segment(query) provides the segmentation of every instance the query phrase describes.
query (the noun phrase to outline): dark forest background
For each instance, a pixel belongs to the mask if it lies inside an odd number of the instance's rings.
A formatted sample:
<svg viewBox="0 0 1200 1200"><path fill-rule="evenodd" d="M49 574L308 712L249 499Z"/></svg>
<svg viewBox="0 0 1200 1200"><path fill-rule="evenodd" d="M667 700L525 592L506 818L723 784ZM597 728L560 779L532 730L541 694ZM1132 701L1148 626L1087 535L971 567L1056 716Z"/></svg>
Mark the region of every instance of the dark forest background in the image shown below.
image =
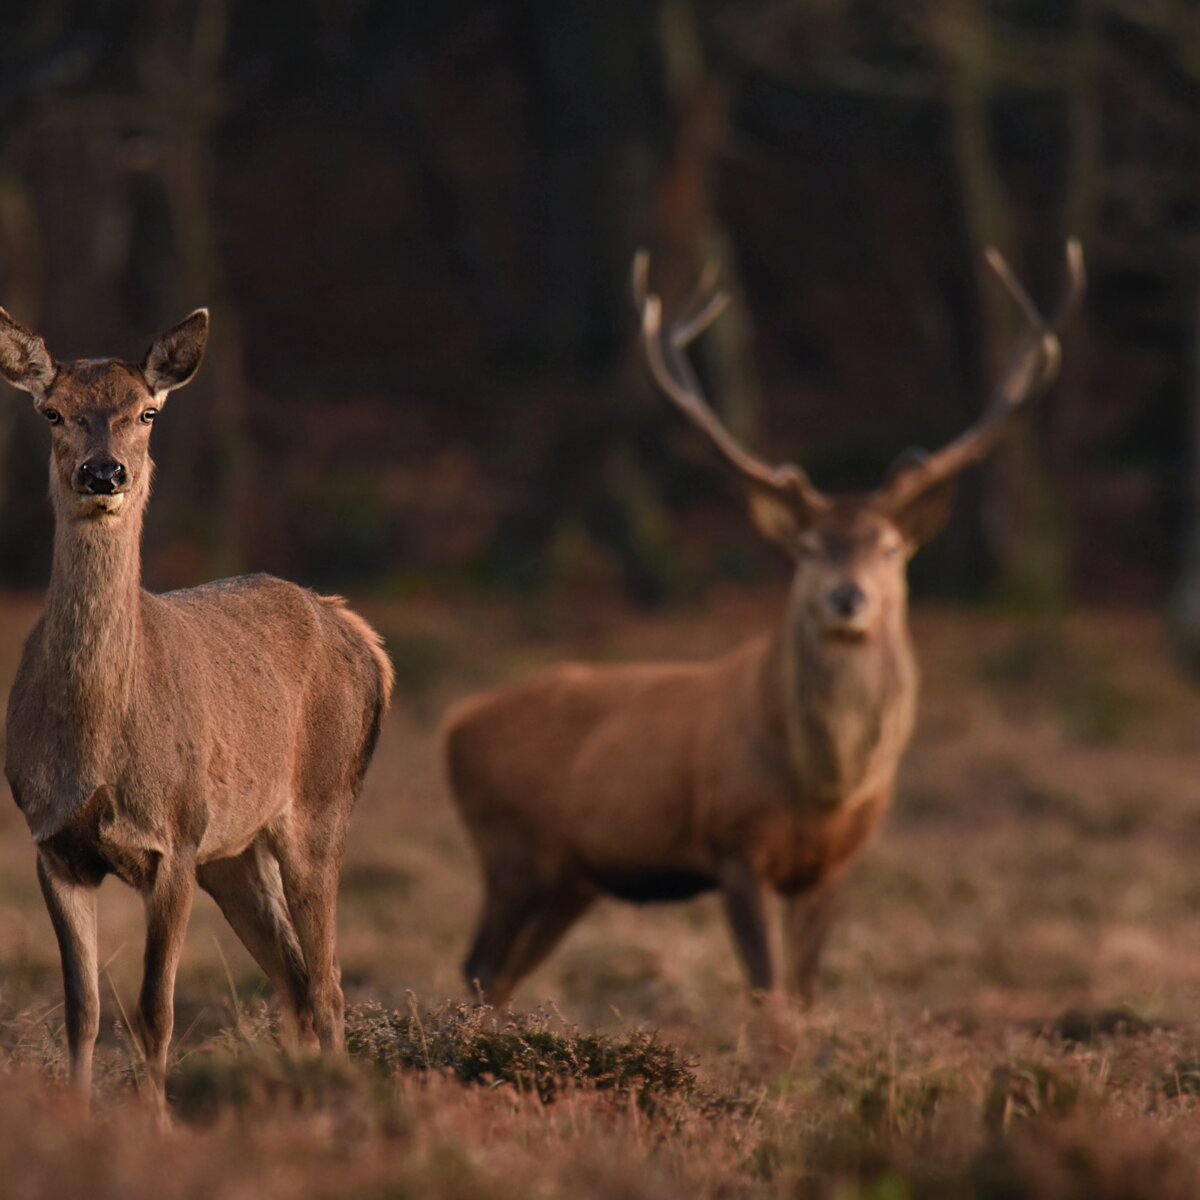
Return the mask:
<svg viewBox="0 0 1200 1200"><path fill-rule="evenodd" d="M327 585L398 592L419 585L610 589L649 603L686 598L714 576L753 578L775 569L699 440L654 398L636 356L627 274L633 249L648 244L661 290L678 299L706 260L716 260L736 298L699 353L706 384L734 429L769 456L800 459L824 487L869 485L907 445L938 445L974 418L1019 325L980 252L995 242L1044 304L1055 298L1067 233L1082 237L1091 276L1087 303L1065 340L1065 375L1000 457L968 482L952 529L917 562L920 590L1024 603L1167 601L1187 618L1200 555L1195 476L1200 202L1200 8L1186 0L449 0L436 4L351 0L7 0L0 8L0 304L43 333L57 356L140 356L153 333L202 303L213 309L214 339L201 379L173 400L156 433L159 479L148 532L147 577L160 587L253 567ZM0 404L0 579L13 587L41 584L50 554L44 430L17 392Z"/></svg>

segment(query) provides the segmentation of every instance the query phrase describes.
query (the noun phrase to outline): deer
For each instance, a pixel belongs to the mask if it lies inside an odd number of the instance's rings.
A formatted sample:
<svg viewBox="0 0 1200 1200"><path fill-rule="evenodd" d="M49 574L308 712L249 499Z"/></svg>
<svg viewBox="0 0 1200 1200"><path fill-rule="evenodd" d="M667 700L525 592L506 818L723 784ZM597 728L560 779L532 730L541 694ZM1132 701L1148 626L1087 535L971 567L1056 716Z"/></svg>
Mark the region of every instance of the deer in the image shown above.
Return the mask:
<svg viewBox="0 0 1200 1200"><path fill-rule="evenodd" d="M149 437L169 395L196 376L208 342L209 313L201 308L156 338L139 364L106 357L57 363L41 338L0 308L0 374L31 397L50 428L50 494L54 515L52 566L43 615L25 645L8 703L5 775L36 846L37 877L60 949L71 1081L88 1103L100 1013L97 949L97 890L109 874L141 893L147 919L143 979L131 1025L143 1053L149 1094L165 1114L165 1078L174 1017L174 986L197 883L208 893L281 997L288 1044L333 1053L344 1046L344 1003L335 943L336 897L348 819L372 755L393 687L393 669L377 633L342 601L260 573L155 595L142 587L141 540L153 473Z"/></svg>
<svg viewBox="0 0 1200 1200"><path fill-rule="evenodd" d="M648 289L649 256L640 251L633 269L641 348L657 390L699 431L745 490L753 525L791 559L793 574L782 619L774 630L706 663L558 664L512 684L458 702L443 721L443 757L451 794L479 860L484 901L463 974L485 1003L502 1004L600 896L638 903L682 900L716 890L753 996L776 991L766 899L771 892L782 900L787 995L797 1006L808 1006L841 882L892 803L897 771L914 727L919 675L907 618L907 562L948 520L958 475L994 450L1031 397L1051 386L1061 363L1060 331L1085 289L1082 247L1073 239L1066 247L1066 288L1054 313L1044 318L997 250L987 260L1029 324L976 424L933 454L906 454L875 491L828 495L796 463L771 464L737 441L706 400L686 352L728 303L706 278L676 320L664 324L662 299Z"/></svg>

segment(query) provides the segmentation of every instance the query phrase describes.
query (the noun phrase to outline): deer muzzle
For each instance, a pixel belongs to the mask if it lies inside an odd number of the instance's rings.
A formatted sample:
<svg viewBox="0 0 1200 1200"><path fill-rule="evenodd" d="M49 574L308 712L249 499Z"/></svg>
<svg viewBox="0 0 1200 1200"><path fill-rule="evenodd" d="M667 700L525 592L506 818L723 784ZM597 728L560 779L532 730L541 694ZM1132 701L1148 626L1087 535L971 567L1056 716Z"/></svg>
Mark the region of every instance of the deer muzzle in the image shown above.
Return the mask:
<svg viewBox="0 0 1200 1200"><path fill-rule="evenodd" d="M84 461L76 470L72 481L77 500L77 515L81 517L94 517L118 514L123 507L131 481L126 466L111 457L95 456Z"/></svg>
<svg viewBox="0 0 1200 1200"><path fill-rule="evenodd" d="M89 459L82 463L76 472L76 489L80 494L103 495L112 495L124 490L128 483L128 474L124 465L113 459L96 457Z"/></svg>
<svg viewBox="0 0 1200 1200"><path fill-rule="evenodd" d="M823 601L821 614L826 632L830 636L854 639L866 636L871 628L874 606L866 591L854 580L839 582L826 592Z"/></svg>

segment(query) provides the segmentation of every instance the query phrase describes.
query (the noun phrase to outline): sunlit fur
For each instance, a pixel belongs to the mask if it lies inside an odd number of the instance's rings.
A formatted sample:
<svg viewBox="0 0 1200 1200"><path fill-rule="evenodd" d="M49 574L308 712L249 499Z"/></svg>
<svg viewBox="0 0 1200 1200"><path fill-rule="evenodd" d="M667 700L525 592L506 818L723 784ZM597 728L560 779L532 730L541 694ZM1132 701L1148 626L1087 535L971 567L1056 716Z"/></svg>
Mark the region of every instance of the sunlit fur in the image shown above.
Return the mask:
<svg viewBox="0 0 1200 1200"><path fill-rule="evenodd" d="M940 525L940 513L891 514L852 496L813 514L754 505L755 523L794 557L794 576L777 631L710 663L554 667L522 682L464 702L447 717L443 741L452 792L481 859L486 899L465 975L494 1001L502 1001L600 894L633 899L676 899L713 887L722 893L735 939L754 989L768 989L775 983L762 902L765 889L787 899L788 987L801 999L810 997L835 888L890 804L899 764L913 727L918 679L907 623L906 564L919 539ZM850 616L831 608L830 593L849 583L861 591L862 603Z"/></svg>
<svg viewBox="0 0 1200 1200"><path fill-rule="evenodd" d="M789 597L778 631L711 664L594 668L566 665L458 706L446 721L444 747L451 789L481 859L485 897L478 930L465 966L467 981L498 1002L541 960L596 897L605 893L632 900L675 899L719 888L752 988L770 988L774 979L762 898L768 887L786 897L790 986L808 998L837 882L891 802L897 770L915 719L917 673L907 628L905 562L947 519L956 475L994 449L1027 398L1053 381L1061 360L1058 331L1083 292L1083 251L1073 238L1067 245L1067 289L1054 315L1044 319L997 251L988 259L1031 325L980 420L937 452L905 457L877 491L832 497L818 489L798 463L770 463L740 444L705 398L686 350L729 304L704 281L674 320L665 321L662 299L650 289L649 255L635 255L632 281L646 366L664 398L696 428L745 488L758 531L784 549L796 562Z"/></svg>
<svg viewBox="0 0 1200 1200"><path fill-rule="evenodd" d="M153 470L149 452L151 425L142 417L158 409L166 398L156 399L138 368L111 360L87 360L60 366L53 384L37 402L38 411L57 413L61 423L51 427L51 495L58 520L104 518L143 506L150 492ZM123 465L128 479L114 495L87 494L79 470L85 462L108 457Z"/></svg>
<svg viewBox="0 0 1200 1200"><path fill-rule="evenodd" d="M392 689L392 669L373 630L341 602L266 576L249 576L157 596L142 590L140 539L153 474L145 412L193 376L203 352L208 316L199 312L157 339L141 367L110 359L54 365L41 341L0 311L0 372L29 392L52 425L51 494L56 515L53 566L43 619L28 639L8 707L6 774L38 848L38 874L61 949L73 1078L87 1090L99 1017L95 891L105 875L114 874L142 893L147 913L146 971L134 1021L160 1098L173 1021L174 979L196 882L209 892L281 994L290 1038L336 1049L342 1042L343 1003L334 942L336 890L346 826ZM123 465L115 495L90 495L81 472L85 462L105 460Z"/></svg>
<svg viewBox="0 0 1200 1200"><path fill-rule="evenodd" d="M870 637L903 614L907 598L906 567L912 550L898 526L884 514L866 506L838 506L795 537L794 552L797 561L790 601L795 621L826 637L853 640ZM833 601L839 587L857 587L863 596L860 607L850 614L839 612Z"/></svg>

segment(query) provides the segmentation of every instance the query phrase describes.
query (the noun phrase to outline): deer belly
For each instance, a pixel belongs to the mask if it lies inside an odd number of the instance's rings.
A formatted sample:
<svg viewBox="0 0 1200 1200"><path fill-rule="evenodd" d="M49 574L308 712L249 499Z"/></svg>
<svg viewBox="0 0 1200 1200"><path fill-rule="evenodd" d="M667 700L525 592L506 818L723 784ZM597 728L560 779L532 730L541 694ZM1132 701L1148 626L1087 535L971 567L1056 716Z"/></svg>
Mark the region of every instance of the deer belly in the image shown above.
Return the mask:
<svg viewBox="0 0 1200 1200"><path fill-rule="evenodd" d="M588 873L591 881L603 892L618 899L638 903L670 902L686 900L716 888L716 881L712 876L691 869L629 868L612 869L592 869Z"/></svg>
<svg viewBox="0 0 1200 1200"><path fill-rule="evenodd" d="M266 826L287 809L292 799L290 790L282 790L252 799L242 796L228 797L224 803L211 806L208 820L196 859L201 863L238 855L244 851Z"/></svg>
<svg viewBox="0 0 1200 1200"><path fill-rule="evenodd" d="M252 755L215 738L197 786L205 801L206 821L198 854L201 862L240 854L261 830L289 806L294 800L294 769L284 748L294 743L294 735L289 725L280 719L278 729L269 731L260 754Z"/></svg>

